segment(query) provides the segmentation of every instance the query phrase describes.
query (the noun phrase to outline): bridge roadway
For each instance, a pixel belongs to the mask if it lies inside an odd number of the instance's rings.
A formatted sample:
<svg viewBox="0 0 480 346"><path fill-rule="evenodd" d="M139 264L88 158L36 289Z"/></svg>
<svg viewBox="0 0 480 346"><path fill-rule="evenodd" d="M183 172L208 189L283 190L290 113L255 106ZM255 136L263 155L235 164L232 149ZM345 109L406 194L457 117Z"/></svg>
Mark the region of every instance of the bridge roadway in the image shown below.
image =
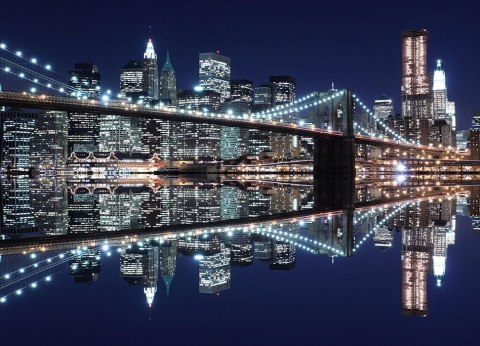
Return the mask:
<svg viewBox="0 0 480 346"><path fill-rule="evenodd" d="M232 220L224 220L205 223L203 222L188 224L159 226L147 229L133 229L110 232L79 234L73 234L32 238L9 239L0 241L0 255L4 255L72 249L79 247L94 247L107 243L112 246L119 246L152 238L168 239L173 237L203 234L204 230L227 231L232 228L241 227L265 226L278 224L295 222L303 219L324 217L344 214L344 210L337 209L335 210L319 211L315 209L304 210L271 215ZM380 207L387 208L403 203L407 203L440 197L444 197L446 193L438 191L430 193L423 193L419 196L407 196L400 198L384 198L379 200L356 203L354 211L358 212Z"/></svg>
<svg viewBox="0 0 480 346"><path fill-rule="evenodd" d="M241 118L226 114L160 107L156 108L116 101L81 100L71 97L62 97L10 92L0 92L0 106L59 111L65 111L75 113L111 114L121 116L134 117L206 124L255 129L309 137L343 137L342 132L279 122L270 120L258 119L246 115ZM444 149L410 143L406 143L386 138L378 138L356 135L355 142L380 146L398 148L405 150L415 149L427 152L442 153Z"/></svg>

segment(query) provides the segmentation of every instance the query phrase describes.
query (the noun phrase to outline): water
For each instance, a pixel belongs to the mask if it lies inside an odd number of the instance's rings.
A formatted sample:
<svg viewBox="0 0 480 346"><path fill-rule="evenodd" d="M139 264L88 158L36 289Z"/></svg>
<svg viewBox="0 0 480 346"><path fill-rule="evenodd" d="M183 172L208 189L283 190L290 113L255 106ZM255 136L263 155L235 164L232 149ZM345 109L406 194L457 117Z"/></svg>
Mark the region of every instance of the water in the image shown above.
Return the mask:
<svg viewBox="0 0 480 346"><path fill-rule="evenodd" d="M168 180L156 185L150 181L125 184L91 182L15 179L2 181L2 230L0 274L0 318L2 345L31 345L33 338L41 345L111 345L165 344L260 345L306 343L372 345L434 344L439 345L476 345L480 280L480 263L476 259L480 241L478 221L478 187L394 188L357 188L355 195L356 211L315 205L310 181L295 181L296 186L243 181L201 181L186 178Z"/></svg>

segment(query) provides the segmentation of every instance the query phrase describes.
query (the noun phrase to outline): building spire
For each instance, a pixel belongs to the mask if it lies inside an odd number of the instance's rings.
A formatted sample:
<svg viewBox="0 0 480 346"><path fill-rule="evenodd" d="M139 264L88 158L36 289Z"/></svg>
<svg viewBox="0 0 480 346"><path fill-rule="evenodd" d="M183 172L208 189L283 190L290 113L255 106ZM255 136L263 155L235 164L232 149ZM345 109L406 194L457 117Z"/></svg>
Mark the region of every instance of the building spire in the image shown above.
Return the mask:
<svg viewBox="0 0 480 346"><path fill-rule="evenodd" d="M144 54L144 59L149 59L156 60L157 58L153 45L152 40L150 37L148 42L146 50Z"/></svg>
<svg viewBox="0 0 480 346"><path fill-rule="evenodd" d="M173 65L171 63L168 48L167 50L165 62L163 66L162 70L173 70Z"/></svg>

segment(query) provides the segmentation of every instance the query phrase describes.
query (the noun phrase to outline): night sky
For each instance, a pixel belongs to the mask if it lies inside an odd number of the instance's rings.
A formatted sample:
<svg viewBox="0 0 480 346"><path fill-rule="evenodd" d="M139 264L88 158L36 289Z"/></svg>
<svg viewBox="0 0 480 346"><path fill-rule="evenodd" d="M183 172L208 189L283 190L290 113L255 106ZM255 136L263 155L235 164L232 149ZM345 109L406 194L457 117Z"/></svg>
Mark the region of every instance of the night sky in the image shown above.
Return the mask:
<svg viewBox="0 0 480 346"><path fill-rule="evenodd" d="M372 105L375 98L384 94L394 99L396 112L400 112L401 62L401 31L408 29L426 28L429 32L428 62L430 71L434 69L436 59L442 59L446 70L449 98L456 102L458 129L470 128L471 117L474 110L480 109L480 65L477 60L480 53L480 21L478 17L480 5L466 0L448 1L309 1L305 0L245 1L205 0L201 1L149 1L141 0L126 2L100 1L27 1L2 2L0 20L0 41L7 43L11 49L21 49L26 56L34 56L53 65L57 71L68 72L75 62L91 60L97 64L102 75L104 87L118 91L119 71L130 59L141 59L150 33L149 25L161 67L168 47L176 73L178 88L192 88L198 81L198 53L218 50L232 59L232 78L249 78L257 85L268 80L269 75L288 74L296 77L298 96L316 90L327 90L334 81L337 88L351 88Z"/></svg>

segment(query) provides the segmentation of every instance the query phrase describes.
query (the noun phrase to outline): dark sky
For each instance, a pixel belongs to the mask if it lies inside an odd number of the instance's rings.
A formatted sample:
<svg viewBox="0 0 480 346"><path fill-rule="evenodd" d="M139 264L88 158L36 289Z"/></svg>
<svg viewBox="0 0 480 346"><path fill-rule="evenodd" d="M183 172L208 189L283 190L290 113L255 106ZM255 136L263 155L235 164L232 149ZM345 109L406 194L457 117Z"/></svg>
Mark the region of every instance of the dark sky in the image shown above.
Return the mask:
<svg viewBox="0 0 480 346"><path fill-rule="evenodd" d="M444 60L450 99L456 101L458 125L460 129L469 127L473 111L480 108L480 66L478 59L480 52L480 21L478 17L480 6L471 0L443 1L394 0L390 1L315 1L311 0L241 1L210 0L196 1L151 1L139 0L126 2L89 0L81 1L19 1L2 2L0 18L0 40L15 49L21 49L24 53L52 63L57 70L67 72L77 61L92 60L99 66L105 87L118 90L120 68L130 59L142 59L151 24L154 43L161 65L168 47L177 75L177 83L180 88L190 88L198 82L198 53L217 50L232 58L232 77L252 79L258 85L274 74L289 74L296 77L299 96L311 91L328 89L333 80L337 88L351 88L371 104L376 97L384 94L394 99L396 111L400 112L401 60L401 32L406 29L425 28L429 30L429 42L428 57L429 69L433 70L437 58Z"/></svg>

